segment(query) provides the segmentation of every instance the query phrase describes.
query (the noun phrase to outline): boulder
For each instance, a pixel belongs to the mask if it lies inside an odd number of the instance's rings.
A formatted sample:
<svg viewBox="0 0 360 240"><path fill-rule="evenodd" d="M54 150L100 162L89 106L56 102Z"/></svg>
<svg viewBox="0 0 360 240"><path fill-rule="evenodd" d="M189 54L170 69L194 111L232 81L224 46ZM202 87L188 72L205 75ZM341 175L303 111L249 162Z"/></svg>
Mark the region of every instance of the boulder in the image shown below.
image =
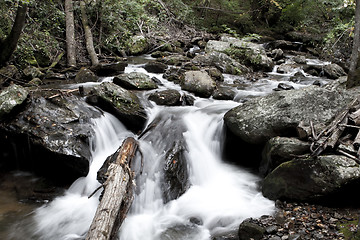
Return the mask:
<svg viewBox="0 0 360 240"><path fill-rule="evenodd" d="M44 73L40 71L40 69L33 66L30 66L26 67L23 71L23 72L26 78L30 80L34 78L41 78L45 75Z"/></svg>
<svg viewBox="0 0 360 240"><path fill-rule="evenodd" d="M201 97L210 97L215 89L216 85L215 81L204 71L187 71L184 76L181 82L181 88L188 91L192 92Z"/></svg>
<svg viewBox="0 0 360 240"><path fill-rule="evenodd" d="M266 96L253 98L241 105L228 111L224 117L224 122L230 131L244 141L253 144L263 144L272 137L279 136L296 136L295 129L299 122L303 121L307 122L311 120L314 124L327 122L354 97L349 93L339 89L335 90L330 90L314 86L311 86L300 89L274 92Z"/></svg>
<svg viewBox="0 0 360 240"><path fill-rule="evenodd" d="M255 240L259 240L263 238L265 233L265 228L258 225L254 223L252 223L247 220L245 220L240 224L238 232L239 238L239 240L249 240L251 239Z"/></svg>
<svg viewBox="0 0 360 240"><path fill-rule="evenodd" d="M89 95L86 99L87 102L113 114L121 121L130 129L136 132L142 130L147 119L146 113L137 96L133 93L113 83L106 82L94 87L91 91Z"/></svg>
<svg viewBox="0 0 360 240"><path fill-rule="evenodd" d="M276 40L269 42L265 44L265 48L271 50L277 49L288 50L293 50L298 51L302 45L302 43L296 42L292 42L284 40Z"/></svg>
<svg viewBox="0 0 360 240"><path fill-rule="evenodd" d="M184 70L180 68L171 67L167 69L163 75L163 78L168 79L166 80L171 81L177 84L179 84L182 76L185 72Z"/></svg>
<svg viewBox="0 0 360 240"><path fill-rule="evenodd" d="M18 107L23 104L28 97L29 92L25 88L15 84L14 84L4 89L0 92L0 119L2 119L8 115L12 112Z"/></svg>
<svg viewBox="0 0 360 240"><path fill-rule="evenodd" d="M209 40L206 45L205 51L208 53L215 51L220 52L224 52L231 47L231 46L230 42L221 41L213 40Z"/></svg>
<svg viewBox="0 0 360 240"><path fill-rule="evenodd" d="M8 139L3 147L2 152L6 151L12 164L21 169L30 170L50 178L58 182L65 182L70 183L81 176L86 176L88 172L90 156L89 142L94 134L92 124L90 120L101 116L101 112L90 106L84 104L80 97L74 95L66 97L56 97L49 100L45 98L55 94L56 91L34 92L29 99L31 100L24 110L19 113L15 118L0 127L0 131Z"/></svg>
<svg viewBox="0 0 360 240"><path fill-rule="evenodd" d="M112 76L120 74L124 72L125 68L128 64L126 62L120 61L120 62L105 64L101 63L97 65L91 67L90 69L95 72L98 76Z"/></svg>
<svg viewBox="0 0 360 240"><path fill-rule="evenodd" d="M276 91L289 90L295 89L294 88L292 85L284 83L279 83L277 87L278 88L273 89Z"/></svg>
<svg viewBox="0 0 360 240"><path fill-rule="evenodd" d="M302 55L293 57L293 61L298 64L306 64L307 62L306 61L306 57L304 56L300 56Z"/></svg>
<svg viewBox="0 0 360 240"><path fill-rule="evenodd" d="M198 66L203 67L215 67L217 68L223 73L238 75L244 74L250 72L248 68L234 60L234 59L228 56L227 54L218 52L211 52L211 53L203 55L198 55L191 60L192 63Z"/></svg>
<svg viewBox="0 0 360 240"><path fill-rule="evenodd" d="M126 89L133 90L148 90L155 89L158 87L157 85L147 74L138 72L133 72L129 73L125 73L117 76L113 78L113 83L122 87Z"/></svg>
<svg viewBox="0 0 360 240"><path fill-rule="evenodd" d="M162 190L163 194L163 198L165 203L178 198L190 187L189 174L187 168L187 162L184 153L185 150L184 145L181 141L177 141L171 148L167 153L165 159L165 164L163 169L164 173L164 180L161 185Z"/></svg>
<svg viewBox="0 0 360 240"><path fill-rule="evenodd" d="M305 154L310 152L310 143L308 142L302 141L296 138L280 137L274 137L267 142L264 148L262 155L262 160L260 164L259 171L261 175L265 176L281 164L287 161L294 159L294 157Z"/></svg>
<svg viewBox="0 0 360 240"><path fill-rule="evenodd" d="M277 61L284 58L284 53L282 49L275 49L271 51L270 54L270 55L274 61Z"/></svg>
<svg viewBox="0 0 360 240"><path fill-rule="evenodd" d="M211 68L210 68L206 70L208 73L215 81L222 82L224 81L224 77L219 69L218 69L214 67L213 67Z"/></svg>
<svg viewBox="0 0 360 240"><path fill-rule="evenodd" d="M169 89L168 90L158 91L154 93L150 94L149 98L148 99L155 102L156 104L161 105L172 106L176 106L181 105L181 95L177 90Z"/></svg>
<svg viewBox="0 0 360 240"><path fill-rule="evenodd" d="M263 195L270 199L290 199L296 201L319 201L324 200L328 203L335 199L336 195L341 196L340 192L350 185L355 183L359 183L360 171L359 164L355 162L355 161L344 156L336 155L326 155L313 158L304 158L286 162L280 165L263 180L262 189Z"/></svg>
<svg viewBox="0 0 360 240"><path fill-rule="evenodd" d="M144 68L146 68L144 69L151 73L164 73L168 67L166 64L158 62L148 62L149 63L146 63Z"/></svg>
<svg viewBox="0 0 360 240"><path fill-rule="evenodd" d="M218 85L213 93L213 98L219 100L233 100L236 94L232 87L224 85Z"/></svg>
<svg viewBox="0 0 360 240"><path fill-rule="evenodd" d="M96 76L94 72L93 73L90 69L83 67L82 67L76 75L75 78L75 82L78 83L92 82L96 82L98 81L98 77Z"/></svg>
<svg viewBox="0 0 360 240"><path fill-rule="evenodd" d="M329 64L324 66L324 72L325 76L331 79L337 79L342 76L345 76L346 74L343 68L340 66L336 64Z"/></svg>

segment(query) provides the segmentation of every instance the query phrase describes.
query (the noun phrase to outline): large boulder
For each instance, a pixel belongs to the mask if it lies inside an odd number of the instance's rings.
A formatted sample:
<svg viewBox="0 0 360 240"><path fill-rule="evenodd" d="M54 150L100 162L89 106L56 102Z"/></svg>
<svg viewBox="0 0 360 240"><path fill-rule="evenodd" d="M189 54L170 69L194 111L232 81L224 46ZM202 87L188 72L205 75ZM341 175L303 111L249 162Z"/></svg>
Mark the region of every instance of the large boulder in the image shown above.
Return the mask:
<svg viewBox="0 0 360 240"><path fill-rule="evenodd" d="M13 84L6 88L0 92L0 119L1 119L12 112L16 107L21 105L24 103L28 96L28 91L24 88L18 85Z"/></svg>
<svg viewBox="0 0 360 240"><path fill-rule="evenodd" d="M346 74L346 73L342 67L336 64L329 64L324 66L324 72L325 76L331 79L337 79L342 76L345 76Z"/></svg>
<svg viewBox="0 0 360 240"><path fill-rule="evenodd" d="M262 157L262 161L261 161L259 170L260 174L265 176L278 166L284 162L292 160L295 156L299 156L310 152L310 143L308 142L302 141L296 138L280 137L274 137L267 142L263 151Z"/></svg>
<svg viewBox="0 0 360 240"><path fill-rule="evenodd" d="M216 86L216 84L214 80L204 71L186 71L183 79L181 82L181 88L188 91L192 92L201 97L210 97L214 91Z"/></svg>
<svg viewBox="0 0 360 240"><path fill-rule="evenodd" d="M190 58L187 57L181 54L171 54L171 55L163 57L157 58L157 62L158 61L165 64L170 65L180 66L183 63L190 61Z"/></svg>
<svg viewBox="0 0 360 240"><path fill-rule="evenodd" d="M197 66L204 67L214 67L218 68L222 73L237 75L245 74L251 71L246 67L227 55L227 54L219 52L213 52L203 55L198 55L191 60L191 64L192 63Z"/></svg>
<svg viewBox="0 0 360 240"><path fill-rule="evenodd" d="M46 97L54 95L55 91L41 91L32 93L30 100L25 109L18 114L13 118L6 121L0 128L1 136L7 139L1 146L1 152L6 154L7 165L11 167L20 167L20 169L31 170L54 179L58 182L65 182L69 183L81 176L87 176L91 154L89 147L89 142L94 134L92 124L90 120L101 116L101 112L83 102L79 96L57 97L48 100Z"/></svg>
<svg viewBox="0 0 360 240"><path fill-rule="evenodd" d="M344 156L334 155L327 155L314 158L303 158L286 162L280 165L263 180L262 189L264 196L270 199L289 199L297 201L320 201L325 199L328 203L334 200L339 193L345 193L344 188L352 184L358 184L360 179L360 165L353 160Z"/></svg>
<svg viewBox="0 0 360 240"><path fill-rule="evenodd" d="M96 76L94 72L93 73L90 69L83 67L82 67L76 75L75 78L75 82L78 83L92 82L96 82L98 81L98 77Z"/></svg>
<svg viewBox="0 0 360 240"><path fill-rule="evenodd" d="M151 73L164 73L168 67L166 64L159 62L150 62L146 63L144 67L145 69L146 70Z"/></svg>
<svg viewBox="0 0 360 240"><path fill-rule="evenodd" d="M134 131L138 131L142 130L147 119L146 113L137 96L133 93L115 84L108 82L106 82L94 87L91 91L90 94L86 99L87 102L113 114L120 120L130 129Z"/></svg>
<svg viewBox="0 0 360 240"><path fill-rule="evenodd" d="M329 90L315 86L310 86L301 89L275 92L266 96L254 98L237 107L233 108L225 114L224 119L226 125L231 132L246 142L253 144L263 144L272 137L279 136L295 136L295 127L302 121L308 122L311 120L314 124L327 122L354 97L346 91L340 90Z"/></svg>
<svg viewBox="0 0 360 240"><path fill-rule="evenodd" d="M149 90L154 89L158 87L157 85L147 74L138 72L132 72L130 73L125 73L114 77L113 82L118 85L124 88L131 90Z"/></svg>
<svg viewBox="0 0 360 240"><path fill-rule="evenodd" d="M149 47L149 45L148 41L144 36L140 35L134 35L136 36L132 36L127 42L128 50L129 55L139 55L144 53L148 51Z"/></svg>
<svg viewBox="0 0 360 240"><path fill-rule="evenodd" d="M9 84L12 80L13 79L19 79L20 77L20 73L18 69L13 65L9 65L0 69L0 87L9 85Z"/></svg>

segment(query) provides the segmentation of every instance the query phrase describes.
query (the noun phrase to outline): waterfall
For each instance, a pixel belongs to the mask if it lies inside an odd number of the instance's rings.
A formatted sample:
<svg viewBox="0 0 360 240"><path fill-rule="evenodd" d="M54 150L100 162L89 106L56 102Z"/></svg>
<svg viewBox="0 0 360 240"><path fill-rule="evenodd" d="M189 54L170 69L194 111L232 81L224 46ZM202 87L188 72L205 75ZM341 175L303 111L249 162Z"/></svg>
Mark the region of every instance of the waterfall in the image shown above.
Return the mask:
<svg viewBox="0 0 360 240"><path fill-rule="evenodd" d="M232 101L218 101L211 99L196 98L194 106L165 107L150 103L146 104L149 122L157 122L139 141L139 147L144 157L144 169L141 176L138 172L139 166L135 166L136 178L136 186L135 197L130 210L118 233L121 240L208 240L212 237L219 236L236 231L240 223L248 217L259 217L265 214L272 214L274 210L274 203L263 197L257 187L260 179L248 171L224 162L222 158L222 146L224 135L223 114L240 103ZM87 198L99 185L96 179L96 173L108 156L115 152L125 138L129 136L136 137L129 131L111 114L105 113L103 117L93 120L95 133L91 142L92 159L88 175L75 181L65 193L51 202L37 209L32 216L31 233L29 239L37 239L68 240L83 239L92 221L98 204L99 190L93 197ZM164 201L162 185L164 170L164 161L167 152L176 143L183 144L189 183L187 191L178 198L170 201ZM175 88L180 91L178 86L165 80L160 75L156 77L163 82L162 88ZM126 71L145 70L136 66ZM252 156L243 156L239 150L239 159ZM134 162L139 164L139 153Z"/></svg>

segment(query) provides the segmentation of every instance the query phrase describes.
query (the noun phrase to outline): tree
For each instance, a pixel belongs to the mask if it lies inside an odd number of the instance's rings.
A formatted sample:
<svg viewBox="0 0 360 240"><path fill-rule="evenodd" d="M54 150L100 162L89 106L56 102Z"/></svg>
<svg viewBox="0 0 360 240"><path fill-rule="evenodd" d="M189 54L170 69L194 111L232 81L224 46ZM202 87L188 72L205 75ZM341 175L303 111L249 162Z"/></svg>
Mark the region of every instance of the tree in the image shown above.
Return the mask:
<svg viewBox="0 0 360 240"><path fill-rule="evenodd" d="M88 23L88 18L87 18L85 1L83 0L81 0L80 3L80 7L82 23L84 28L86 44L86 47L92 63L92 65L98 65L99 63L97 55L95 51L91 29Z"/></svg>
<svg viewBox="0 0 360 240"><path fill-rule="evenodd" d="M28 4L24 2L20 1L19 1L15 20L10 33L4 40L0 42L0 66L4 65L9 60L11 56L15 50L22 31L25 24L27 9L28 11Z"/></svg>
<svg viewBox="0 0 360 240"><path fill-rule="evenodd" d="M66 24L66 42L67 56L67 60L68 66L73 67L77 66L76 65L75 46L76 48L75 41L75 31L74 20L73 5L73 1L71 0L65 0L65 4Z"/></svg>
<svg viewBox="0 0 360 240"><path fill-rule="evenodd" d="M352 52L350 60L350 67L347 80L347 88L350 88L356 86L360 86L360 53L360 4L360 0L356 0L355 15L355 23L354 36Z"/></svg>

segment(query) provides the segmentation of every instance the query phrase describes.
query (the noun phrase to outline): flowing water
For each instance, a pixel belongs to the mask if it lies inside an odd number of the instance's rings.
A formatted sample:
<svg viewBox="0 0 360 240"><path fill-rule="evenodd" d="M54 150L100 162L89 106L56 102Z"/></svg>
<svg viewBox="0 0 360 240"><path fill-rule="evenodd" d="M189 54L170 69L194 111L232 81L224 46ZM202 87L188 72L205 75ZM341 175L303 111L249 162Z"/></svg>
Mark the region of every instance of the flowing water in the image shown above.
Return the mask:
<svg viewBox="0 0 360 240"><path fill-rule="evenodd" d="M211 99L196 98L194 106L168 107L158 106L154 103L146 100L147 92L139 95L147 107L148 124L156 120L156 125L139 140L140 149L144 156L144 170L142 175L138 174L136 178L136 195L129 213L119 232L120 239L127 240L193 240L204 240L235 231L243 220L249 217L258 217L265 214L272 214L274 210L274 203L263 197L258 188L259 178L245 169L225 163L222 156L224 136L223 115L232 108L239 105L239 100L254 96L268 94L279 82L279 76L274 80L270 78L261 80L255 83L244 82L244 87L237 90L235 101L219 101ZM129 131L112 115L105 113L103 117L93 120L95 133L91 142L92 158L90 169L88 176L77 180L63 195L37 209L31 214L12 227L8 239L27 239L60 240L83 239L90 225L98 204L99 191L93 197L87 198L99 185L96 179L97 172L106 158L116 151L126 137L138 137ZM167 151L178 141L184 146L189 176L189 189L177 199L164 203L161 185L163 177L164 161ZM148 74L158 78L163 83L159 90L171 88L181 91L179 86L165 80L158 74ZM141 64L133 64L126 67L126 72L138 71L147 73ZM225 81L237 81L236 77L225 75ZM140 157L136 156L135 162L139 166ZM239 149L239 158L252 157L242 155ZM103 81L111 81L110 77ZM287 77L283 75L280 80Z"/></svg>

